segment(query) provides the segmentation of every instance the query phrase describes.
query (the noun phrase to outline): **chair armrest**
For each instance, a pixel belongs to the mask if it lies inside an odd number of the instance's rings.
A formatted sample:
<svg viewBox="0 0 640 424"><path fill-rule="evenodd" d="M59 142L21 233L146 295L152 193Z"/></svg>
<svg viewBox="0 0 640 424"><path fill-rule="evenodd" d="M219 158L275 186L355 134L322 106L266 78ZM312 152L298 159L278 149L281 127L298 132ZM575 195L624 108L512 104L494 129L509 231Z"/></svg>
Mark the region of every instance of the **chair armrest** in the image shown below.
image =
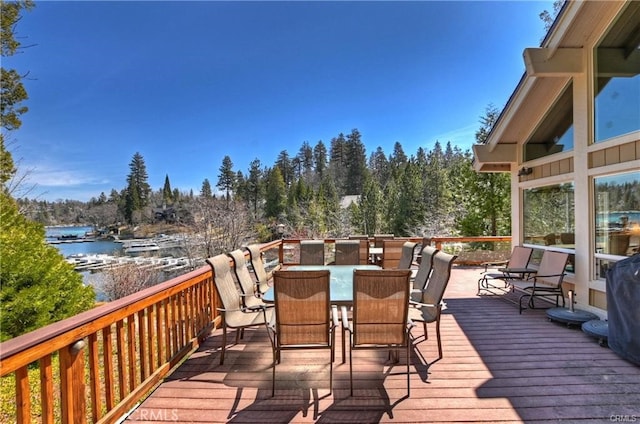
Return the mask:
<svg viewBox="0 0 640 424"><path fill-rule="evenodd" d="M411 331L412 328L416 326L416 324L409 318L408 317L407 327L407 331Z"/></svg>
<svg viewBox="0 0 640 424"><path fill-rule="evenodd" d="M542 275L536 275L532 277L535 281L536 278L555 277L564 276L567 274L565 273L560 273L560 274Z"/></svg>
<svg viewBox="0 0 640 424"><path fill-rule="evenodd" d="M438 307L438 305L425 303L415 301L411 301L412 305L417 306L418 308L426 306L426 307L430 307L434 308Z"/></svg>
<svg viewBox="0 0 640 424"><path fill-rule="evenodd" d="M216 308L217 311L222 312L227 312L242 311L242 308L226 309L228 308Z"/></svg>
<svg viewBox="0 0 640 424"><path fill-rule="evenodd" d="M340 325L340 321L338 313L338 309L337 306L333 305L332 306L331 308L332 312L332 317L334 329Z"/></svg>
<svg viewBox="0 0 640 424"><path fill-rule="evenodd" d="M341 312L343 328L346 330L351 331L349 326L348 313L346 306L341 306Z"/></svg>
<svg viewBox="0 0 640 424"><path fill-rule="evenodd" d="M482 262L480 265L484 267L484 273L488 272L488 267L493 266L505 265L508 264L508 260L503 260L499 261L490 261Z"/></svg>
<svg viewBox="0 0 640 424"><path fill-rule="evenodd" d="M243 309L247 310L254 312L263 311L268 307L265 305L254 305ZM271 307L270 305L269 307Z"/></svg>

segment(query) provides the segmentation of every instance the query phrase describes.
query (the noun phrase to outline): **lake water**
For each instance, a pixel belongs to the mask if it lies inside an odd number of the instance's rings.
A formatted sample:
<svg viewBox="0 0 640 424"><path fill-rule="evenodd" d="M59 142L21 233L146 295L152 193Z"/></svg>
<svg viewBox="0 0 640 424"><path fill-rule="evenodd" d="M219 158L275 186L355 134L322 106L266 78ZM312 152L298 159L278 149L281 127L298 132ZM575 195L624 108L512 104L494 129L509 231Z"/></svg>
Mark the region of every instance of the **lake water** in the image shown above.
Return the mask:
<svg viewBox="0 0 640 424"><path fill-rule="evenodd" d="M111 254L113 255L122 253L122 244L106 240L95 240L82 242L78 241L57 243L51 245L57 248L65 258L71 255L84 254ZM46 227L45 235L48 241L57 241L58 237L67 236L75 236L79 238L84 237L86 233L92 231L92 227L73 227L62 226L58 227Z"/></svg>
<svg viewBox="0 0 640 424"><path fill-rule="evenodd" d="M98 240L87 238L93 241L66 241L61 243L49 244L53 247L57 248L65 258L71 255L79 255L84 254L88 255L95 254L122 255L122 244L107 240ZM45 227L46 240L49 242L59 241L58 237L67 236L75 236L81 239L88 233L92 231L93 227L80 226L76 227L62 226ZM88 271L79 272L82 275L84 284L93 286L96 293L96 301L107 301L108 299L101 289L103 285L103 274L99 272L95 273Z"/></svg>

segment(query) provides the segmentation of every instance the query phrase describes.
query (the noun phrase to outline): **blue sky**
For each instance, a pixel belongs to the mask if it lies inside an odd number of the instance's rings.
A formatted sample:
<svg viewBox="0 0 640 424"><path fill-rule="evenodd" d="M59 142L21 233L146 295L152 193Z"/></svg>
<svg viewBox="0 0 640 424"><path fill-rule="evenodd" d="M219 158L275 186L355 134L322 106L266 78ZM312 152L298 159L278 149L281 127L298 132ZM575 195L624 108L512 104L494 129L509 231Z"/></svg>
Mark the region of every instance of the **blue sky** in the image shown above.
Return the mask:
<svg viewBox="0 0 640 424"><path fill-rule="evenodd" d="M223 157L229 154L236 170L247 174L249 163L258 157L264 166L271 166L282 149L294 157L305 140L313 147L321 139L329 149L331 138L358 128L369 156L379 145L388 156L397 140L410 156L421 146L429 151L437 140L469 149L488 104L502 109L524 72L523 49L539 45L545 30L538 13L552 9L552 1L498 1L328 2L108 1L38 1L35 9L24 15L16 30L25 48L21 54L3 59L3 66L29 74L25 84L29 97L22 127L10 135L8 145L22 172L28 171L28 183L36 186L27 197L53 201L61 199L87 200L125 187L131 159L137 151L144 157L152 189L161 189L168 174L173 189L198 193L206 177L215 187Z"/></svg>

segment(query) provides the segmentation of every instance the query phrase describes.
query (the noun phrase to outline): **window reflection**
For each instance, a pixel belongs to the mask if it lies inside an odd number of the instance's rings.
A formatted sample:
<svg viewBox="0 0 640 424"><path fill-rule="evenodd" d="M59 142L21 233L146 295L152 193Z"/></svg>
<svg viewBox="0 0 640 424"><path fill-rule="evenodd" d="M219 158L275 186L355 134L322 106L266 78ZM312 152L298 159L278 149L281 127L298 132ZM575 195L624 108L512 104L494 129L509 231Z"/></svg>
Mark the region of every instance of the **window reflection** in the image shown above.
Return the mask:
<svg viewBox="0 0 640 424"><path fill-rule="evenodd" d="M528 161L543 157L557 153L573 150L573 95L572 85L570 82L556 102L551 108L541 123L524 146L524 155L523 160Z"/></svg>
<svg viewBox="0 0 640 424"><path fill-rule="evenodd" d="M620 256L629 256L640 251L640 171L611 176L601 177L594 179L595 205L595 243L596 253ZM596 258L596 277L605 279L607 270L616 262L602 258Z"/></svg>
<svg viewBox="0 0 640 424"><path fill-rule="evenodd" d="M525 190L523 199L524 243L542 245L571 250L575 249L574 188L573 183L560 184L533 188ZM574 255L570 255L568 270L573 272L574 262Z"/></svg>
<svg viewBox="0 0 640 424"><path fill-rule="evenodd" d="M640 20L640 2L631 2L627 8L612 27L595 52L596 61L595 77L595 141L597 142L640 130L640 65L640 49L637 24Z"/></svg>

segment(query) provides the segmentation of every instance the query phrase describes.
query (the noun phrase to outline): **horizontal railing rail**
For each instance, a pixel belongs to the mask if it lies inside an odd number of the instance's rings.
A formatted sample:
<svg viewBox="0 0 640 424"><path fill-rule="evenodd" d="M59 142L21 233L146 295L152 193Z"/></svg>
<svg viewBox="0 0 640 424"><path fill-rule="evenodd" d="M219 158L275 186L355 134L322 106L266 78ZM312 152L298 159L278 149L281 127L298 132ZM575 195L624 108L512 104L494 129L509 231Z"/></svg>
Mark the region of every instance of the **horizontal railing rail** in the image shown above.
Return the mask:
<svg viewBox="0 0 640 424"><path fill-rule="evenodd" d="M43 423L64 422L115 422L132 407L177 364L198 346L199 342L220 319L216 311L217 297L213 285L210 267L202 267L189 273L123 298L106 304L0 344L0 376L5 384L12 373L15 380L16 418L18 423L30 423L38 415ZM53 375L55 370L59 370L59 377ZM37 405L32 405L32 399L37 399Z"/></svg>
<svg viewBox="0 0 640 424"><path fill-rule="evenodd" d="M217 311L218 301L211 268L206 266L118 300L107 303L80 314L4 342L0 344L0 385L13 385L15 402L15 416L0 416L0 421L14 420L20 423L29 423L35 420L45 423L61 422L66 423L109 423L118 421L137 404L177 365L196 349L213 328L219 328L221 318ZM278 239L260 246L268 263L285 263L285 246L300 244L300 239ZM494 242L509 242L511 237L450 237L422 238L407 238L417 243L433 243L441 248L443 243ZM326 244L334 243L336 239L325 239Z"/></svg>
<svg viewBox="0 0 640 424"><path fill-rule="evenodd" d="M458 256L455 263L459 265L478 265L489 262L495 261L499 261L508 259L511 253L511 236L477 236L473 237L432 237L425 240L436 248ZM492 247L489 249L471 247L478 244L488 244Z"/></svg>

